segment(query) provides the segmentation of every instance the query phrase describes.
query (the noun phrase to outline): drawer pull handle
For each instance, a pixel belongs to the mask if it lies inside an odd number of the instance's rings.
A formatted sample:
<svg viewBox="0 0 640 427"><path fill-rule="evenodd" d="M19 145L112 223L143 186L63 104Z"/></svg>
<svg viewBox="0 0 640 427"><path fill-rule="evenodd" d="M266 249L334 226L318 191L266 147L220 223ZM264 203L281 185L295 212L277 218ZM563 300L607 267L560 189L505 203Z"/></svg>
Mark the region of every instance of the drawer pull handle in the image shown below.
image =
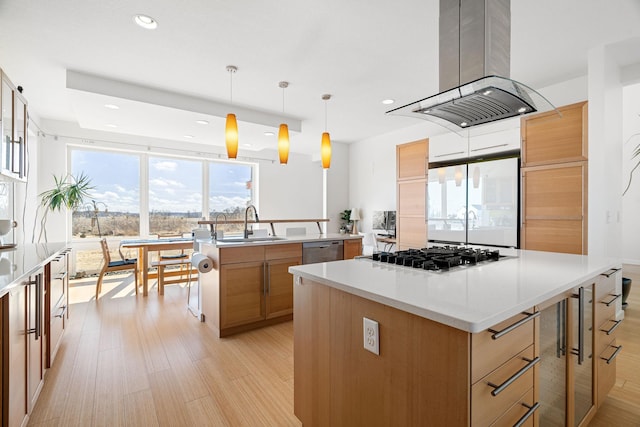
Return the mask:
<svg viewBox="0 0 640 427"><path fill-rule="evenodd" d="M55 277L55 280L62 280L67 276L67 272L66 271L59 274L59 275Z"/></svg>
<svg viewBox="0 0 640 427"><path fill-rule="evenodd" d="M608 307L613 303L619 298L623 295L621 294L612 294L613 297L615 297L608 302L601 301L603 302L600 302L604 304Z"/></svg>
<svg viewBox="0 0 640 427"><path fill-rule="evenodd" d="M67 305L61 307L61 312L58 314L54 315L54 317L61 318L63 317L67 310Z"/></svg>
<svg viewBox="0 0 640 427"><path fill-rule="evenodd" d="M520 427L525 423L527 419L531 417L536 410L540 407L540 403L536 402L535 404L530 406L522 402L522 406L528 408L528 411L515 423L513 427Z"/></svg>
<svg viewBox="0 0 640 427"><path fill-rule="evenodd" d="M536 357L532 360L525 358L521 359L529 363L509 378L499 385L496 385L490 382L487 384L494 389L491 393L494 397L503 391L510 385L534 366L540 361L540 357Z"/></svg>
<svg viewBox="0 0 640 427"><path fill-rule="evenodd" d="M613 320L614 324L609 330L601 329L601 331L606 333L606 335L609 335L614 332L617 327L619 326L622 321L623 320L616 320L618 321L614 321Z"/></svg>
<svg viewBox="0 0 640 427"><path fill-rule="evenodd" d="M616 349L612 355L608 358L601 357L601 359L606 361L607 364L610 364L617 356L621 350L622 349L622 345L618 346L610 346Z"/></svg>
<svg viewBox="0 0 640 427"><path fill-rule="evenodd" d="M533 313L522 313L528 316L515 323L499 331L497 331L492 329L488 329L489 332L493 334L491 338L495 340L503 336L524 324L525 323L535 318L540 316L540 311Z"/></svg>
<svg viewBox="0 0 640 427"><path fill-rule="evenodd" d="M601 275L607 277L607 278L619 271L622 270L619 268L614 268L602 273L601 274Z"/></svg>

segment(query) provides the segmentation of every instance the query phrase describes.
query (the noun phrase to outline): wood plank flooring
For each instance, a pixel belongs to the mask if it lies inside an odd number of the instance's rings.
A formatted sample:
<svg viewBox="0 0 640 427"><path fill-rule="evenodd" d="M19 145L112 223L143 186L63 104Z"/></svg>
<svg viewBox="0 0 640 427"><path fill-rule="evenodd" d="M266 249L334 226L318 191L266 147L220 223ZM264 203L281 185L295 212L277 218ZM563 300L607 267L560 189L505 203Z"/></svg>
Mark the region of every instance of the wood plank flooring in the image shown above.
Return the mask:
<svg viewBox="0 0 640 427"><path fill-rule="evenodd" d="M100 301L94 300L95 280L76 281L71 288L70 321L53 368L48 371L44 388L29 422L33 426L301 426L293 412L293 323L289 322L221 339L217 338L186 309L186 289L178 285L167 286L161 298L154 287L147 298L134 296L131 274L106 277ZM625 276L634 279L625 320L619 329L619 342L625 347L618 358L617 383L590 426L640 427L640 267L625 267Z"/></svg>

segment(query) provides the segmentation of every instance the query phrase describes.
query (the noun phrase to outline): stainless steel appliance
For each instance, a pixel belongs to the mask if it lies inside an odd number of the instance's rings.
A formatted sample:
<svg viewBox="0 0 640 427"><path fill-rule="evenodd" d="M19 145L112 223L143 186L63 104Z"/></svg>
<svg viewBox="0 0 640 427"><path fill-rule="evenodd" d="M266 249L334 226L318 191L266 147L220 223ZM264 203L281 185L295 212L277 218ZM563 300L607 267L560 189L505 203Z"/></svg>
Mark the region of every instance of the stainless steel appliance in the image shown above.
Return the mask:
<svg viewBox="0 0 640 427"><path fill-rule="evenodd" d="M303 243L303 264L310 264L315 263L335 261L344 259L344 244L342 240L336 240L334 241L325 241L309 242Z"/></svg>
<svg viewBox="0 0 640 427"><path fill-rule="evenodd" d="M501 255L498 250L488 249L478 249L465 247L451 246L433 246L433 247L418 249L411 249L394 252L383 252L375 253L370 257L365 257L379 262L432 271L436 272L441 271L448 271L452 268L473 266L484 263L499 261L507 256Z"/></svg>
<svg viewBox="0 0 640 427"><path fill-rule="evenodd" d="M428 198L427 202L428 232L429 241L440 243L486 245L510 247L518 247L519 216L519 158L514 156L506 158L468 163L430 167L428 181Z"/></svg>

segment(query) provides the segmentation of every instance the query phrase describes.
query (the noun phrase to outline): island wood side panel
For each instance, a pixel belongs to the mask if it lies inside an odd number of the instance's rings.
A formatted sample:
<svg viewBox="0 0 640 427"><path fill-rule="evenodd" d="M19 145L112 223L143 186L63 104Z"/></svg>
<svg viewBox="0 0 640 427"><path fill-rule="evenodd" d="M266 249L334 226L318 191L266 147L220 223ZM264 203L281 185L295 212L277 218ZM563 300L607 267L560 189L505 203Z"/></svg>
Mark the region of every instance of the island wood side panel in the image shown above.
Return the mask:
<svg viewBox="0 0 640 427"><path fill-rule="evenodd" d="M396 425L432 425L465 426L469 425L470 341L468 333L374 302L303 279L301 285L295 285L294 297L294 412L305 426ZM378 321L380 337L380 356L363 349L363 316Z"/></svg>

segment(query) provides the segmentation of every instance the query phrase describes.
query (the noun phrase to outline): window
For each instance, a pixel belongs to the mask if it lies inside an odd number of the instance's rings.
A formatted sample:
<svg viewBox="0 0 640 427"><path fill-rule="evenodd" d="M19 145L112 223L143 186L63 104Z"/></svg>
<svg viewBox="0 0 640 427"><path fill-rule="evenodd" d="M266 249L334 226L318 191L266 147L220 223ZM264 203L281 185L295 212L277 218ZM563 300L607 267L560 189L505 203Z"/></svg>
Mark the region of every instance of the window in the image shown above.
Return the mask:
<svg viewBox="0 0 640 427"><path fill-rule="evenodd" d="M247 206L253 203L253 166L248 164L234 163L211 162L209 165L209 206L210 218L215 218L215 215L223 212L228 220L235 219L244 219L244 212ZM224 232L237 232L243 229L242 224L230 224L223 227Z"/></svg>
<svg viewBox="0 0 640 427"><path fill-rule="evenodd" d="M71 172L75 177L82 173L89 177L94 188L91 192L91 200L72 214L72 239L106 236L115 236L130 237L139 235L140 221L139 156L128 154L100 151L74 150L71 153Z"/></svg>
<svg viewBox="0 0 640 427"><path fill-rule="evenodd" d="M202 181L202 162L164 157L150 157L149 162L149 233L160 235L178 235L188 233L198 226L197 222L202 218L202 204L203 200Z"/></svg>

